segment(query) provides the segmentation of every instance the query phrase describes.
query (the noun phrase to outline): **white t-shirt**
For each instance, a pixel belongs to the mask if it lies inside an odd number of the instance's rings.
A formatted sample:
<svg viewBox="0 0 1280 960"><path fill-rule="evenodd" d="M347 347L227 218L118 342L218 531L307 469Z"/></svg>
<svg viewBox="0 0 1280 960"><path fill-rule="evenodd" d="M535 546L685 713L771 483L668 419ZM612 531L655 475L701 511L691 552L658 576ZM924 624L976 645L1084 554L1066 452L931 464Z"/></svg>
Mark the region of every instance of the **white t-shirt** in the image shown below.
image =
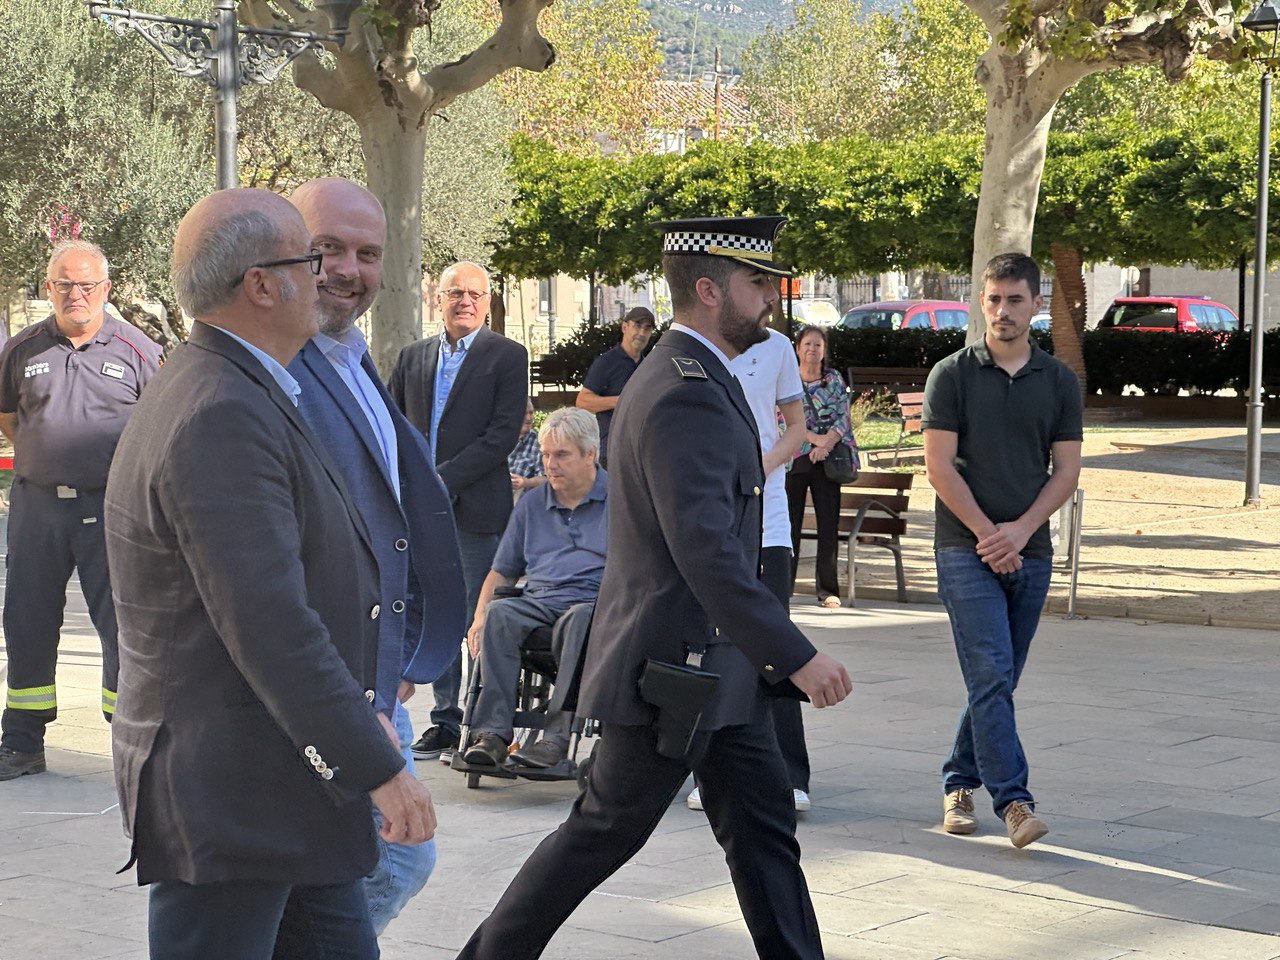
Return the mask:
<svg viewBox="0 0 1280 960"><path fill-rule="evenodd" d="M803 389L796 354L790 340L776 330L769 329L769 339L755 345L729 362L729 370L739 379L756 422L763 454L771 449L778 440L777 405L802 398ZM786 464L775 469L766 479L763 507L763 547L791 546L791 532L785 484Z"/></svg>

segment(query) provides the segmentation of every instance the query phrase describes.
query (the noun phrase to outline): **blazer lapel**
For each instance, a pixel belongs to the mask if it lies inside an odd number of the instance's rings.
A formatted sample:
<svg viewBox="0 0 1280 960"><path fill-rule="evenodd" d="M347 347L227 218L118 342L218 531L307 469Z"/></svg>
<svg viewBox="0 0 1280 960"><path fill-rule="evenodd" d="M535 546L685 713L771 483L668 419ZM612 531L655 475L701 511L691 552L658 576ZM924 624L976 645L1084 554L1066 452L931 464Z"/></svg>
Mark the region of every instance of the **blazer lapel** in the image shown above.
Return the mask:
<svg viewBox="0 0 1280 960"><path fill-rule="evenodd" d="M314 342L309 340L301 351L301 361L335 402L355 431L390 488L391 480L381 447L363 410L333 365ZM381 387L376 372L369 372L373 369L366 353L361 362L362 368ZM389 404L389 397L383 400ZM380 390L380 397L385 392Z"/></svg>
<svg viewBox="0 0 1280 960"><path fill-rule="evenodd" d="M435 392L435 379L439 361L440 339L438 334L427 340L424 356L423 372L424 384L423 394L426 401L426 413L427 421L430 422L433 415Z"/></svg>
<svg viewBox="0 0 1280 960"><path fill-rule="evenodd" d="M258 359L232 338L210 325L198 321L193 324L189 342L219 354L237 365L249 378L263 387L275 405L302 436L319 462L322 468L339 491L355 529L369 551L373 553L372 540L366 526L353 505L353 501L341 476L324 447L309 428L292 401Z"/></svg>

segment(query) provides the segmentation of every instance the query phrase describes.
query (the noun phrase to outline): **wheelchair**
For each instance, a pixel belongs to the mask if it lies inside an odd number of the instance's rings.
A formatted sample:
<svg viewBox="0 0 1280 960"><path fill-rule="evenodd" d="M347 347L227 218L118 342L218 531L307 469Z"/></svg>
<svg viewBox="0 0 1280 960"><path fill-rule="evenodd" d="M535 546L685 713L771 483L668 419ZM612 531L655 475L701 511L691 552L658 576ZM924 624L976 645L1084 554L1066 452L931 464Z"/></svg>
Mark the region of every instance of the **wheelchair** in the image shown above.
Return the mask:
<svg viewBox="0 0 1280 960"><path fill-rule="evenodd" d="M575 781L580 793L585 791L592 760L591 754L578 761L583 739L593 738L598 734L599 722L574 715L570 729L570 740L566 758L550 767L542 768L521 765L511 758L501 765L471 764L464 759L465 747L469 742L474 711L484 682L479 659L469 660L470 665L460 739L461 749L456 750L450 765L452 769L465 775L467 789L478 789L483 777L542 782ZM527 636L522 646L513 720L512 752L521 747L532 746L545 726L559 667L552 651L554 625L537 628ZM498 587L493 599L521 596L519 587ZM566 678L575 683L585 649L585 641L577 662Z"/></svg>

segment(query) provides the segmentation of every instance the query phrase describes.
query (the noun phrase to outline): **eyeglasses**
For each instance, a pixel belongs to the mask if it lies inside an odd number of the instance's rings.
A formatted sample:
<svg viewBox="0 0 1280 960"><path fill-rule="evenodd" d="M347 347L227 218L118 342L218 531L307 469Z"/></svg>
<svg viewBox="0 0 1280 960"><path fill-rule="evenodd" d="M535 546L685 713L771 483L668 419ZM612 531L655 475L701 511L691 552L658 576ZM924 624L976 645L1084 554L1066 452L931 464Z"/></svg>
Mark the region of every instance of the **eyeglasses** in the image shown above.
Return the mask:
<svg viewBox="0 0 1280 960"><path fill-rule="evenodd" d="M488 291L482 291L468 290L460 288L450 288L442 291L443 295L451 302L459 302L465 297L477 302L490 295Z"/></svg>
<svg viewBox="0 0 1280 960"><path fill-rule="evenodd" d="M65 297L69 295L74 287L86 298L91 297L99 285L108 282L107 278L94 281L81 281L75 282L63 279L48 281L51 287L61 296Z"/></svg>
<svg viewBox="0 0 1280 960"><path fill-rule="evenodd" d="M314 250L307 255L287 258L253 264L242 273L232 285L233 288L239 285L243 280L249 269L262 268L267 268L297 264L308 264L311 273L318 276L321 271L324 253L318 250Z"/></svg>

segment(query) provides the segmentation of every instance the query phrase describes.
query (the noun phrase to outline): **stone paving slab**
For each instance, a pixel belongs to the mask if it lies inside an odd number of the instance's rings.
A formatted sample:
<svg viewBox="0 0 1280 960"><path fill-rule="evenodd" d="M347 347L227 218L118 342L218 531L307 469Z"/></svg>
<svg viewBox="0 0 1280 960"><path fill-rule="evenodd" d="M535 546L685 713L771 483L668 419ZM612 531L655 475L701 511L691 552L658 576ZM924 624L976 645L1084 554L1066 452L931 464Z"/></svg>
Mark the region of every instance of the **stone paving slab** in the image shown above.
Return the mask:
<svg viewBox="0 0 1280 960"><path fill-rule="evenodd" d="M798 603L792 614L815 643L850 665L855 693L842 708L805 712L813 769L813 810L800 820L800 841L828 957L840 960L1192 960L1280 959L1280 726L1278 632L1045 617L1019 695L1019 716L1041 810L1053 830L1043 843L1014 851L983 798L975 837L952 837L940 831L938 771L964 697L949 631L940 608L879 603L829 613ZM110 771L108 730L96 711L98 656L79 593L73 590L59 678L62 718L49 732L50 773L0 785L0 960L144 959L146 895L121 868L127 857ZM547 951L548 960L706 960L753 955L722 857L703 815L686 809L680 796L644 849L584 903ZM486 779L478 790L439 763L427 762L419 774L433 789L440 821L439 864L431 882L382 938L384 958L453 958L535 845L564 818L575 795L574 785ZM430 706L426 691L409 704L417 724Z"/></svg>

